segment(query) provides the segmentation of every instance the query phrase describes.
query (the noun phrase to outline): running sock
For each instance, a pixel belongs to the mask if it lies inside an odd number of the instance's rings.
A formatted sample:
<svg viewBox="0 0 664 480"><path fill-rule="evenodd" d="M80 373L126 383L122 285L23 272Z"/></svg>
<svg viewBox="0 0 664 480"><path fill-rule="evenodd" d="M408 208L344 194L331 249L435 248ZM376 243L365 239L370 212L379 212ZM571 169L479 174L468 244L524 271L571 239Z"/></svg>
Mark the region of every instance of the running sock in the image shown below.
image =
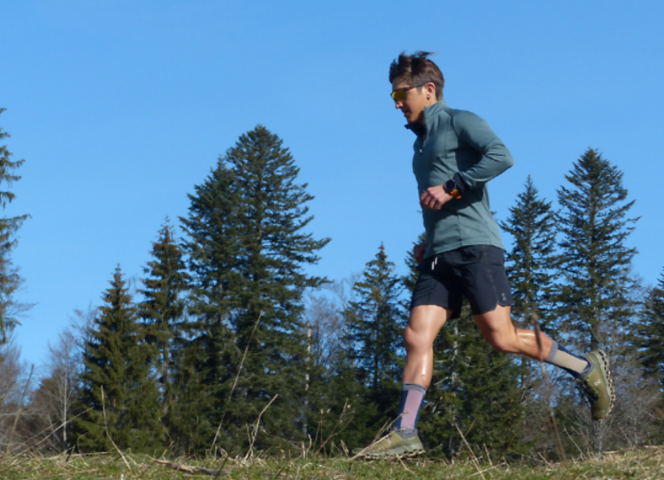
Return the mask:
<svg viewBox="0 0 664 480"><path fill-rule="evenodd" d="M392 429L397 430L403 438L409 438L417 434L416 427L420 411L426 391L425 387L412 383L403 383L401 401L399 409L399 416Z"/></svg>
<svg viewBox="0 0 664 480"><path fill-rule="evenodd" d="M587 370L591 368L591 365L584 357L573 354L553 340L553 344L550 353L544 361L547 363L557 366L568 372L576 378L581 378L588 374Z"/></svg>

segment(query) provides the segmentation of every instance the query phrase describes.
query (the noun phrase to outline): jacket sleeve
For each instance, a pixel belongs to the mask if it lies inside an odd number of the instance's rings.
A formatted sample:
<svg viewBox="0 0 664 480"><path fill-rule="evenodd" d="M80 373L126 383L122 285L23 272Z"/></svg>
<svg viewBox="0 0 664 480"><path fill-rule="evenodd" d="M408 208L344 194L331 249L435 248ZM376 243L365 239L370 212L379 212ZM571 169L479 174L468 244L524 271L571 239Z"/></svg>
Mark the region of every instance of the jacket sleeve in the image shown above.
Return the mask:
<svg viewBox="0 0 664 480"><path fill-rule="evenodd" d="M468 169L455 175L458 184L460 179L462 186L471 189L494 178L509 168L514 164L513 157L500 139L493 131L485 120L470 112L461 111L453 116L452 124L461 142L465 143L482 155L478 162Z"/></svg>

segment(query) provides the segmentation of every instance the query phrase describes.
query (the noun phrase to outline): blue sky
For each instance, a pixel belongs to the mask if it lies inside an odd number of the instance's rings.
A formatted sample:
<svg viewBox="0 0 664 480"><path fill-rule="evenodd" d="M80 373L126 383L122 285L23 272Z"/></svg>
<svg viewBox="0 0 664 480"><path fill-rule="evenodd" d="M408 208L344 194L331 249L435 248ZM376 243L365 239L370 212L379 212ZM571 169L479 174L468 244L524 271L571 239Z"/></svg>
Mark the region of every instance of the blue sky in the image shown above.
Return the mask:
<svg viewBox="0 0 664 480"><path fill-rule="evenodd" d="M163 219L187 215L188 196L241 134L261 123L280 136L293 154L312 195L313 235L332 238L312 272L339 280L361 270L383 242L391 259L403 270L403 257L422 228L410 162L413 137L389 99L388 66L399 51L430 50L446 77L445 99L453 107L474 111L487 120L515 156L515 166L490 184L492 207L503 220L530 173L542 196L553 201L567 171L588 146L598 149L624 172L624 184L636 202L632 214L642 217L628 243L640 250L633 267L648 285L656 282L664 266L660 200L664 170L659 142L664 124L662 2L605 1L420 1L307 2L201 1L73 1L55 2L26 0L19 2L1 1L0 107L8 108L0 117L0 126L12 135L6 146L26 163L19 172L24 178L13 187L18 197L5 214L32 214L22 230L14 258L26 280L20 300L36 303L15 333L26 360L39 365L47 346L67 324L74 309L98 304L118 263L129 277L139 278Z"/></svg>

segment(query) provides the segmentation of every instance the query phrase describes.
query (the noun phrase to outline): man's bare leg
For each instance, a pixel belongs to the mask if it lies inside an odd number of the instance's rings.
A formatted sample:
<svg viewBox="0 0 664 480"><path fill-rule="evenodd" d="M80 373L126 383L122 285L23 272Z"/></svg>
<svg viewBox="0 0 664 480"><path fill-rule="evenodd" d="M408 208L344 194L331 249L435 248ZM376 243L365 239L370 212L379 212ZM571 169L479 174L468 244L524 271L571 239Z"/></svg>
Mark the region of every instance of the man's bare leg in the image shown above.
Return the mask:
<svg viewBox="0 0 664 480"><path fill-rule="evenodd" d="M451 311L443 307L432 305L422 305L412 309L409 323L404 332L404 338L407 355L407 361L404 371L403 382L417 384L426 388L430 385L433 369L433 344L437 334L451 316Z"/></svg>
<svg viewBox="0 0 664 480"><path fill-rule="evenodd" d="M417 433L417 421L427 388L431 382L431 377L433 373L433 343L440 330L452 313L445 308L434 305L421 305L412 309L410 313L410 320L403 335L406 346L407 357L401 387L401 402L399 406L399 416L394 424L393 429L398 431L402 438L408 439L414 437Z"/></svg>
<svg viewBox="0 0 664 480"><path fill-rule="evenodd" d="M439 306L429 305L424 305L412 308L409 323L404 333L404 339L407 352L407 361L403 376L402 395L398 418L395 422L390 433L379 441L366 448L355 452L370 457L379 457L396 454L403 455L417 455L424 451L416 429L417 421L426 389L431 383L433 367L433 344L437 334L451 315L451 311Z"/></svg>
<svg viewBox="0 0 664 480"><path fill-rule="evenodd" d="M399 432L402 439L410 439L416 436L416 427L419 414L427 388L431 382L433 367L433 344L437 334L451 315L450 311L442 307L433 305L422 305L412 309L409 323L404 333L404 339L407 352L407 361L403 376L402 391L398 417L394 424L393 429ZM419 439L413 441L419 442Z"/></svg>
<svg viewBox="0 0 664 480"><path fill-rule="evenodd" d="M601 420L607 417L611 410L615 400L615 393L606 354L600 350L593 351L581 356L575 355L541 332L539 334L539 346L535 330L515 329L510 316L510 307L499 306L494 310L474 317L479 328L487 342L492 345L495 350L502 352L520 354L555 365L565 370L579 380L590 402L592 420Z"/></svg>
<svg viewBox="0 0 664 480"><path fill-rule="evenodd" d="M490 312L473 316L483 336L494 349L500 352L520 354L555 365L564 369L577 378L582 375L589 365L587 359L575 355L560 346L544 333L539 332L539 345L536 331L531 329L518 329L513 325L510 315L510 307L498 305L496 309Z"/></svg>

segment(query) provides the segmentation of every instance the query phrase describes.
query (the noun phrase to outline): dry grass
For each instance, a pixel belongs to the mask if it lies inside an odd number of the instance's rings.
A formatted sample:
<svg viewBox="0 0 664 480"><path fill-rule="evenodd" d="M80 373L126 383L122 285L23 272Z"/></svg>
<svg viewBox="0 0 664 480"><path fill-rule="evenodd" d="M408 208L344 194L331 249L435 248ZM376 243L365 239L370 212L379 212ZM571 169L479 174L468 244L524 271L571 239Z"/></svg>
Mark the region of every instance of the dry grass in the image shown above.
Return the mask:
<svg viewBox="0 0 664 480"><path fill-rule="evenodd" d="M6 458L0 469L0 476L3 480L34 479L116 479L120 480L139 479L151 480L195 478L218 479L303 479L330 479L339 480L362 479L502 479L506 480L569 479L664 479L664 447L650 447L606 454L601 457L580 459L563 463L550 463L542 461L537 464L492 464L480 461L456 462L437 461L425 459L405 461L351 461L347 458L301 457L296 459L280 458L264 458L259 455L249 459L186 460L166 461L124 452L127 463L117 454L109 453L50 457L26 456Z"/></svg>

